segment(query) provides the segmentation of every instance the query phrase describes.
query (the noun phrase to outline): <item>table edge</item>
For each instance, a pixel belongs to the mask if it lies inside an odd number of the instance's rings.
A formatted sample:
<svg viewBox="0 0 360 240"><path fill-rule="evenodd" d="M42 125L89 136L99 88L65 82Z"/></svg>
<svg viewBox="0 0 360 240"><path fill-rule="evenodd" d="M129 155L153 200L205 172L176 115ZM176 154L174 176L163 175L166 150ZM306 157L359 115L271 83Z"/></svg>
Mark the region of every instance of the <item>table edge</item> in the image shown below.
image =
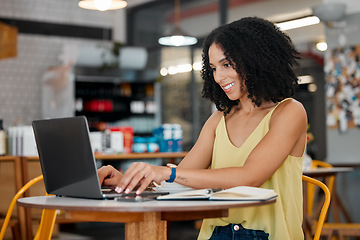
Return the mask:
<svg viewBox="0 0 360 240"><path fill-rule="evenodd" d="M253 207L265 205L272 204L276 202L276 198L263 201L220 201L198 200L191 200L186 202L197 202L201 201L205 203L208 202L216 202L224 204L201 205L185 206L181 206L175 205L176 202L185 202L183 201L165 201L168 202L174 202L174 205L175 206L156 206L148 207L144 206L137 208L131 209L133 208L114 206L97 206L93 207L73 206L55 205L57 204L49 205L40 203L36 204L24 202L24 199L44 197L50 198L56 196L37 196L35 197L31 197L21 198L17 200L17 205L23 207L35 208L46 209L59 209L67 211L86 211L109 212L125 212L129 213L134 212L134 213L143 212L181 212L202 211L221 210L225 210L231 208ZM113 201L111 200L98 200L101 201Z"/></svg>

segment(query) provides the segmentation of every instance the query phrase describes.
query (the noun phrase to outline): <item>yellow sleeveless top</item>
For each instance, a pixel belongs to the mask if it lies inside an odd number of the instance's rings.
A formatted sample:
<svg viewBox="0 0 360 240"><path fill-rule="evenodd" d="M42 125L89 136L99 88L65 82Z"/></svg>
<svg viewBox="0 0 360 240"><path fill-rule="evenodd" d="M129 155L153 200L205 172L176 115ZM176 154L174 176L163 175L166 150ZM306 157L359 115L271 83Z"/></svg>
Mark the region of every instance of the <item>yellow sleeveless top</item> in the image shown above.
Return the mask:
<svg viewBox="0 0 360 240"><path fill-rule="evenodd" d="M230 209L228 217L224 218L208 219L204 219L198 238L198 240L209 239L213 231L216 226L224 226L230 223L239 224L248 229L261 230L269 234L269 240L304 240L302 227L303 213L302 178L302 157L296 157L289 155L280 167L261 187L263 188L274 189L278 196L275 204L261 206ZM254 148L268 132L270 120L273 112L279 103L265 116L241 147L235 147L229 140L227 133L224 115L221 119L216 129L216 135L213 152L211 169L215 169L238 166L243 166L248 156Z"/></svg>

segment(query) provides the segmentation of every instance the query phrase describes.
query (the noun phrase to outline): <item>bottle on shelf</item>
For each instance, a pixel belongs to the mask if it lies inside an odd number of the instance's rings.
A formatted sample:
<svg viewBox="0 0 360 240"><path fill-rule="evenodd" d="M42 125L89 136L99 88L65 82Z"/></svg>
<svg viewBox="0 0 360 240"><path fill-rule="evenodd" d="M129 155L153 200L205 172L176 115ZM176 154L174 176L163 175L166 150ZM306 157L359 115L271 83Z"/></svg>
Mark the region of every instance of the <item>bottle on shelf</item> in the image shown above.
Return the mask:
<svg viewBox="0 0 360 240"><path fill-rule="evenodd" d="M160 152L182 152L183 150L183 132L182 128L180 124L173 124L165 123L158 127L159 128L154 128L153 133L154 137L158 139L158 143L160 148Z"/></svg>
<svg viewBox="0 0 360 240"><path fill-rule="evenodd" d="M172 124L173 143L172 147L172 151L175 152L182 152L183 150L183 132L182 128L180 124Z"/></svg>

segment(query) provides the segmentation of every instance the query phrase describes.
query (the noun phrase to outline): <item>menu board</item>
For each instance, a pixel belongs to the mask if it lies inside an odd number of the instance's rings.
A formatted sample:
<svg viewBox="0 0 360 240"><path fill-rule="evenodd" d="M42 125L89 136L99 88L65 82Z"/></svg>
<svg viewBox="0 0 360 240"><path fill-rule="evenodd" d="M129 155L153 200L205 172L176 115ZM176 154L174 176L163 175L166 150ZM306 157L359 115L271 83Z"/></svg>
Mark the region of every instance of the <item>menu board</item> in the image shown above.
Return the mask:
<svg viewBox="0 0 360 240"><path fill-rule="evenodd" d="M354 46L341 47L332 49L326 53L324 70L326 78L326 83L327 125L331 129L336 129L343 134L352 128L360 128L360 45L352 45Z"/></svg>

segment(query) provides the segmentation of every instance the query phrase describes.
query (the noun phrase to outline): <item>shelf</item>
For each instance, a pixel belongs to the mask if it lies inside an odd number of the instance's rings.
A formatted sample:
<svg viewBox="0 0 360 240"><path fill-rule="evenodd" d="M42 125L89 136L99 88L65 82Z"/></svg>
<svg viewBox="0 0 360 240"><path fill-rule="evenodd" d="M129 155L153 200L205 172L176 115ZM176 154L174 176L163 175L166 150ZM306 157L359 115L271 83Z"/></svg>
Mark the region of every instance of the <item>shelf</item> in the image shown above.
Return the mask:
<svg viewBox="0 0 360 240"><path fill-rule="evenodd" d="M116 116L118 118L123 118L121 117L125 115L128 116L130 115L130 109L127 109L123 111L113 111L109 112L95 111L77 111L74 113L78 116L79 115L84 115L90 117L97 117L99 118Z"/></svg>
<svg viewBox="0 0 360 240"><path fill-rule="evenodd" d="M75 91L76 109L75 116L81 115L87 117L91 131L104 130L103 126L112 125L123 125L123 120L130 121L129 125L138 125L138 129L134 126L135 133L143 133L153 132L143 128L144 122L154 124L156 115L155 111L156 107L154 103L155 79L151 80L142 81L140 77L133 81L118 80L123 73L119 71L107 71L103 72L98 69L93 69L79 68L76 73L75 82ZM146 125L150 128L152 125Z"/></svg>
<svg viewBox="0 0 360 240"><path fill-rule="evenodd" d="M185 157L188 152L159 152L157 153L143 153L113 154L109 155L103 154L95 154L94 156L96 160L116 160L135 159L142 159L163 158L169 158L167 159L181 158ZM34 156L25 156L27 157L22 157L24 160L29 161L38 161L40 157Z"/></svg>

